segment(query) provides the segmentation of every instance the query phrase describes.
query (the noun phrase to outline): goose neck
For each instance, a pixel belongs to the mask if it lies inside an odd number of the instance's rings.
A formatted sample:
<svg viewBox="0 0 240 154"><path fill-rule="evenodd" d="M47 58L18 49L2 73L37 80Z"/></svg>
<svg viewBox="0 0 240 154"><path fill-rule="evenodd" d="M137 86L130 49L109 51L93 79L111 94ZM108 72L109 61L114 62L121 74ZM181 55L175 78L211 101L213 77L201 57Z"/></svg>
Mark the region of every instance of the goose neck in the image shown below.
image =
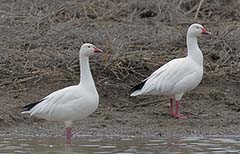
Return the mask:
<svg viewBox="0 0 240 154"><path fill-rule="evenodd" d="M96 90L94 81L90 70L89 62L89 58L90 57L86 56L80 54L80 84L78 85L82 85L86 88L90 89L94 89Z"/></svg>
<svg viewBox="0 0 240 154"><path fill-rule="evenodd" d="M189 57L195 61L197 63L201 65L203 64L203 56L201 51L198 45L197 41L197 37L195 36L189 35L188 33L187 38L187 43L188 57Z"/></svg>

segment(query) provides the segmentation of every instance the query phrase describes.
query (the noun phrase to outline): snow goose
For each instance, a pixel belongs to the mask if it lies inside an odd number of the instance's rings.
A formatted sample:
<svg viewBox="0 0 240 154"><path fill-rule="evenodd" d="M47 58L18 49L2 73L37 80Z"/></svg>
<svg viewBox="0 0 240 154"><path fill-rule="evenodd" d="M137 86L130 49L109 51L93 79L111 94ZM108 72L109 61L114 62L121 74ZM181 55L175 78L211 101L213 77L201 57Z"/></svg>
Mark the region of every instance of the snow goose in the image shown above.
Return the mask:
<svg viewBox="0 0 240 154"><path fill-rule="evenodd" d="M197 37L203 34L212 34L206 30L202 25L198 24L192 24L189 28L187 32L187 53L188 51L187 57L174 59L165 64L154 72L147 78L141 83L137 85L131 89L131 96L144 95L165 95L170 96L170 113L172 117L179 118L187 118L179 112L180 101L184 93L195 88L201 82L203 74L203 56L197 42ZM174 109L174 102L175 104L175 112Z"/></svg>
<svg viewBox="0 0 240 154"><path fill-rule="evenodd" d="M27 105L23 107L23 113L28 113L32 116L43 118L48 120L64 122L66 129L66 136L67 144L71 144L71 126L73 121L79 120L85 118L91 114L97 109L99 101L99 96L97 91L95 85L92 75L90 71L89 62L89 56L93 55L97 53L101 53L102 51L93 45L89 43L84 43L81 47L79 54L80 62L80 71L81 69L80 77L80 81L79 85L72 86L61 89L50 94L44 98L39 101Z"/></svg>

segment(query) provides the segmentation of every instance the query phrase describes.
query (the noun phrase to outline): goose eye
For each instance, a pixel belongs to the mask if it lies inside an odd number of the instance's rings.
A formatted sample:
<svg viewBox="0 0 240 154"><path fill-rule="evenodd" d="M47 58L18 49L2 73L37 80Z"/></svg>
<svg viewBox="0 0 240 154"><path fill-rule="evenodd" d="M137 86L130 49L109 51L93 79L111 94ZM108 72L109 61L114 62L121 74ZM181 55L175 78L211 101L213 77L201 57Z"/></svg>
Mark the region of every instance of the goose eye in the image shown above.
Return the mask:
<svg viewBox="0 0 240 154"><path fill-rule="evenodd" d="M195 27L198 29L199 29L199 27Z"/></svg>
<svg viewBox="0 0 240 154"><path fill-rule="evenodd" d="M90 48L90 46L87 47Z"/></svg>

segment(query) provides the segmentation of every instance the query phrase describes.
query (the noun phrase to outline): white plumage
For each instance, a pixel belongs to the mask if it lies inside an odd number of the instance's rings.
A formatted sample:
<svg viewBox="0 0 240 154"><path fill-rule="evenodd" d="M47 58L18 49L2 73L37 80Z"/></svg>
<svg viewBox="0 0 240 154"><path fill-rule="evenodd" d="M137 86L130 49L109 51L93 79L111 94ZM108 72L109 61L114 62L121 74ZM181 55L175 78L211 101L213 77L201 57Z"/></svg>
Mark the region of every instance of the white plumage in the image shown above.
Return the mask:
<svg viewBox="0 0 240 154"><path fill-rule="evenodd" d="M99 99L98 96L97 92L93 93L88 89L85 89L81 86L76 86L66 87L66 88L56 91L52 93L46 97L42 99L41 103L40 103L35 106L29 111L27 111L32 117L32 115L49 120L58 121L73 121L82 119L86 117L97 109Z"/></svg>
<svg viewBox="0 0 240 154"><path fill-rule="evenodd" d="M135 96L143 94L148 95L158 95L160 94L165 95L169 95L169 96L182 93L186 91L191 90L197 86L200 82L202 78L203 73L203 69L202 67L198 65L188 57L183 58L175 59L164 65L153 73L146 79L143 81L147 81L146 82L142 88L142 89L134 91L131 95L131 96Z"/></svg>
<svg viewBox="0 0 240 154"><path fill-rule="evenodd" d="M201 51L197 43L197 36L200 36L202 34L210 34L202 25L198 24L192 24L189 28L187 34L187 45L188 55L185 57L172 60L164 65L154 72L147 78L141 83L134 87L131 91L131 96L144 95L166 95L171 97L171 115L177 118L182 118L183 116L179 114L178 109L179 104L178 104L182 97L184 93L195 88L201 82L203 74L203 56ZM174 113L172 108L173 106L173 101L176 101L176 112Z"/></svg>

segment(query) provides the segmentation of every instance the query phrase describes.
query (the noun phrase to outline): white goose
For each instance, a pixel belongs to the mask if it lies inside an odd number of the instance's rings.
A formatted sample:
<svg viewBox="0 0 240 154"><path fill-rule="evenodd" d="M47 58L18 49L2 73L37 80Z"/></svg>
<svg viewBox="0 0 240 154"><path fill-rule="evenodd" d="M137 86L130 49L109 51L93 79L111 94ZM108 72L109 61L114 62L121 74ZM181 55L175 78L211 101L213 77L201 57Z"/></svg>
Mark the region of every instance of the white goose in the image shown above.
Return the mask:
<svg viewBox="0 0 240 154"><path fill-rule="evenodd" d="M30 116L34 116L54 121L59 121L64 122L66 129L66 134L67 144L71 144L71 126L73 121L83 119L91 114L98 108L99 98L92 75L90 71L89 62L89 56L93 55L97 53L101 53L102 51L93 45L89 43L84 43L81 47L79 54L80 62L80 71L81 69L80 77L80 81L79 85L71 86L54 92L37 102L29 104L23 107L23 113L30 113Z"/></svg>
<svg viewBox="0 0 240 154"><path fill-rule="evenodd" d="M179 107L180 101L184 93L195 88L201 82L203 74L203 56L197 42L197 37L203 34L212 34L206 30L202 25L198 24L192 24L189 28L187 32L187 47L188 55L185 57L172 60L161 67L154 72L147 78L141 83L137 85L131 89L131 96L144 95L165 95L170 96L170 113L172 117L179 118L187 118L179 113ZM173 108L175 101L175 113Z"/></svg>

